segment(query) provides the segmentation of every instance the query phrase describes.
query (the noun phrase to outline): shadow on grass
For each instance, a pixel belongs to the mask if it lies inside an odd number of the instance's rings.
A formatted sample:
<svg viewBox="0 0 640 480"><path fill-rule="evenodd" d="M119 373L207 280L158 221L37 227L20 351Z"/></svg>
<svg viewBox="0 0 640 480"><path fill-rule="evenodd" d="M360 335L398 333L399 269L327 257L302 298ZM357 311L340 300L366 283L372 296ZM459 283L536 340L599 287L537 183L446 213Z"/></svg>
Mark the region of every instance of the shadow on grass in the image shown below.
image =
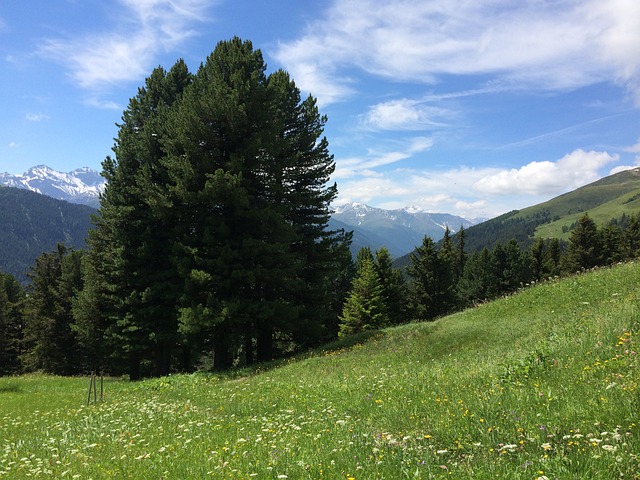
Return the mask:
<svg viewBox="0 0 640 480"><path fill-rule="evenodd" d="M384 330L370 330L340 338L332 342L313 348L270 361L247 366L238 367L225 371L215 372L217 371L199 372L202 374L215 376L222 380L237 380L256 375L284 366L291 363L315 357L320 357L332 352L347 351L352 348L375 338L380 339L386 335Z"/></svg>
<svg viewBox="0 0 640 480"><path fill-rule="evenodd" d="M8 383L6 384L0 384L0 394L5 393L19 393L21 390L20 386L16 384Z"/></svg>

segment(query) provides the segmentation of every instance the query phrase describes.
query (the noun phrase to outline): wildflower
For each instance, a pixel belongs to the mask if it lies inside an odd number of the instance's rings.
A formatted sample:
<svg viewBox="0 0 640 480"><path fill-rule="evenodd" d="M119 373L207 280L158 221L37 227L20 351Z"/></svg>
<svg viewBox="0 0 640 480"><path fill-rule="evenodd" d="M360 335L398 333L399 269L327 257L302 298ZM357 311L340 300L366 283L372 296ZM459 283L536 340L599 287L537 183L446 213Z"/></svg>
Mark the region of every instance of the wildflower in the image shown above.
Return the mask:
<svg viewBox="0 0 640 480"><path fill-rule="evenodd" d="M612 445L604 444L606 445L602 445L602 449L609 452L615 452L617 449L617 447Z"/></svg>
<svg viewBox="0 0 640 480"><path fill-rule="evenodd" d="M545 443L540 446L546 451L548 451L552 449L552 447L550 443Z"/></svg>

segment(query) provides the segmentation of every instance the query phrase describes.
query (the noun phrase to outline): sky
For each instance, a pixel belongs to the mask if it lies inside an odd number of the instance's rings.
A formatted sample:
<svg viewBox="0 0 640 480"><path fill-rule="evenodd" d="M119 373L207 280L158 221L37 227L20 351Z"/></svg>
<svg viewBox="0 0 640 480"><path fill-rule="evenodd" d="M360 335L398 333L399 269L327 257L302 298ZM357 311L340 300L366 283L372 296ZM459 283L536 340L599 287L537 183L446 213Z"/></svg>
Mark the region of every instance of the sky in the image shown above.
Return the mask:
<svg viewBox="0 0 640 480"><path fill-rule="evenodd" d="M111 152L122 112L152 70L160 65L168 69L181 57L194 73L219 42L238 36L262 51L269 70L286 69L304 94L316 96L321 113L328 116L325 133L337 167L332 179L337 182L339 195L334 204L356 202L387 209L414 207L433 213L450 213L469 218L486 218L539 203L619 171L640 165L640 3L636 0L304 0L26 0L0 2L0 172L19 174L38 164L66 172L86 166L101 171L101 163Z"/></svg>

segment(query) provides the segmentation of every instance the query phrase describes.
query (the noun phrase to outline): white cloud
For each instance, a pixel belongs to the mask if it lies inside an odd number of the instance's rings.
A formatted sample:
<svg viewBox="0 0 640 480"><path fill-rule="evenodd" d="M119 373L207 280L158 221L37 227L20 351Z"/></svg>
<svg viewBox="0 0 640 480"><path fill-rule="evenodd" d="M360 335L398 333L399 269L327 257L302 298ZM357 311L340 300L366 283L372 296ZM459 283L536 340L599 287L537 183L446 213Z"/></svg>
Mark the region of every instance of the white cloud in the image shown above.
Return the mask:
<svg viewBox="0 0 640 480"><path fill-rule="evenodd" d="M612 175L624 171L633 169L637 169L640 165L640 155L635 157L635 164L633 165L623 165L617 166L614 168L610 170L609 174Z"/></svg>
<svg viewBox="0 0 640 480"><path fill-rule="evenodd" d="M548 161L532 162L517 169L505 170L483 177L474 184L473 188L479 193L495 195L514 195L518 194L537 195L545 195L558 194L572 190L592 182L600 178L599 169L608 164L619 160L619 154L612 155L606 152L584 151L579 149L554 162Z"/></svg>
<svg viewBox="0 0 640 480"><path fill-rule="evenodd" d="M429 150L433 144L433 140L428 137L420 137L411 138L400 150L386 151L378 151L374 149L370 149L364 157L355 157L339 159L333 178L335 179L351 177L357 175L375 176L375 173L370 171L373 169L408 159L419 153Z"/></svg>
<svg viewBox="0 0 640 480"><path fill-rule="evenodd" d="M365 127L377 130L421 130L427 128L447 126L441 119L453 114L446 109L425 105L423 101L406 99L399 99L385 102L372 106L369 110L362 118L362 122Z"/></svg>
<svg viewBox="0 0 640 480"><path fill-rule="evenodd" d="M12 148L17 148L20 144L16 142L13 142L13 141L9 143L9 147Z"/></svg>
<svg viewBox="0 0 640 480"><path fill-rule="evenodd" d="M115 110L122 111L122 106L113 101L105 100L96 97L92 97L85 100L85 104L88 106L100 109L109 110Z"/></svg>
<svg viewBox="0 0 640 480"><path fill-rule="evenodd" d="M49 118L50 117L42 113L27 113L25 117L28 121L35 122L39 122L45 120Z"/></svg>
<svg viewBox="0 0 640 480"><path fill-rule="evenodd" d="M640 153L640 139L637 143L631 146L626 147L622 149L624 152L635 153Z"/></svg>
<svg viewBox="0 0 640 480"><path fill-rule="evenodd" d="M534 86L545 89L570 89L603 81L617 81L627 86L640 102L640 10L640 3L635 0L567 0L560 2L491 0L482 2L452 2L448 0L353 0L348 2L334 1L325 15L310 26L303 37L293 42L280 44L273 56L292 73L299 86L322 99L324 91L334 89L346 96L343 70L356 67L359 71L399 81L435 83L441 75L490 75L493 80L504 84ZM327 73L321 80L298 75L300 69ZM324 98L325 103L340 100L340 94Z"/></svg>
<svg viewBox="0 0 640 480"><path fill-rule="evenodd" d="M116 25L111 30L69 40L57 39L49 39L39 49L40 54L67 66L71 76L81 87L92 88L109 84L140 79L148 73L157 54L174 49L183 41L195 33L190 27L191 23L202 19L208 2L204 0L120 0L122 12Z"/></svg>
<svg viewBox="0 0 640 480"><path fill-rule="evenodd" d="M490 218L515 209L519 209L534 205L602 178L599 169L619 160L619 156L603 152L576 150L554 162L548 161L532 162L518 169L501 169L490 167L469 168L463 167L445 170L431 170L399 169L384 172L375 177L348 177L338 180L339 202L356 201L384 208L400 208L408 206L416 206L426 211L451 213L467 218ZM640 156L635 167L616 167L610 173L640 166Z"/></svg>

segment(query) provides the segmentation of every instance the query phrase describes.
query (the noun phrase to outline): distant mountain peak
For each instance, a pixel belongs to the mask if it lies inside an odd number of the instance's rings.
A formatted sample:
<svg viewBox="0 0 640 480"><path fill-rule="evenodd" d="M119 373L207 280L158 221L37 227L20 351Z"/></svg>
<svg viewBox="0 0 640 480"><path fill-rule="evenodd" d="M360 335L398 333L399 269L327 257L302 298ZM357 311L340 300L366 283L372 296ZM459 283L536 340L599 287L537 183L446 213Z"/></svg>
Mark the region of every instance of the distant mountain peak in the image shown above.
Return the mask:
<svg viewBox="0 0 640 480"><path fill-rule="evenodd" d="M335 206L332 219L354 231L354 239L351 250L357 250L363 246L369 246L372 250L376 250L383 246L387 247L393 257L401 256L411 251L420 245L425 235L436 241L440 240L444 235L445 231L448 227L451 233L456 233L463 226L467 228L473 225L471 221L455 215L444 213L429 213L418 207L414 206L391 210L383 209L353 202Z"/></svg>
<svg viewBox="0 0 640 480"><path fill-rule="evenodd" d="M83 167L70 172L60 172L45 165L38 165L31 168L21 175L14 175L7 173L0 173L0 185L9 186L28 190L72 203L84 204L93 207L97 207L99 203L99 196L104 190L106 183L98 172L87 167Z"/></svg>

